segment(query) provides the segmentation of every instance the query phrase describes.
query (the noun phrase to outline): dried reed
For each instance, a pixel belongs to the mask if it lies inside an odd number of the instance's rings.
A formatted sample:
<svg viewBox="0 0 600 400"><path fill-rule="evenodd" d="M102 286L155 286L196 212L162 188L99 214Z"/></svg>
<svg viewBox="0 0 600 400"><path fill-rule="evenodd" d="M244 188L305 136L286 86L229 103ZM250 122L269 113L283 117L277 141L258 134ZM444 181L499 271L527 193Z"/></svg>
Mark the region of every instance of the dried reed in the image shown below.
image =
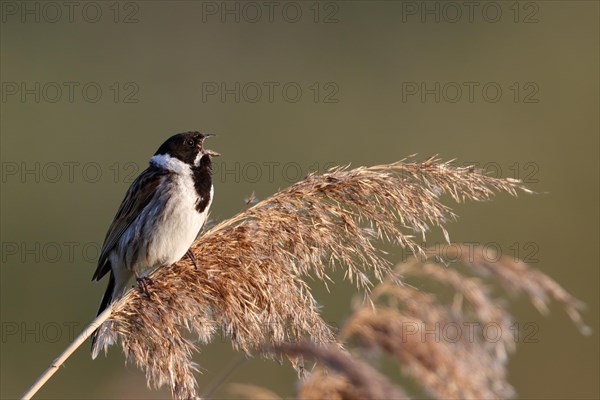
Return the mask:
<svg viewBox="0 0 600 400"><path fill-rule="evenodd" d="M321 369L314 372L309 379L304 382L299 393L299 398L304 399L388 399L400 400L408 398L403 390L389 382L387 378L366 363L349 355L338 347L326 346L320 346L310 343L299 343L297 344L286 344L278 346L273 350L279 351L289 356L306 356L316 359L330 370L326 371Z"/></svg>
<svg viewBox="0 0 600 400"><path fill-rule="evenodd" d="M507 355L515 349L514 322L501 298L492 295L491 282L495 277L508 292L521 291L527 293L533 304L543 313L547 312L550 297L562 304L571 318L583 334L589 334L591 329L583 323L580 312L583 306L552 279L522 262L507 256L500 256L488 248L463 245L452 245L423 251L423 257L414 257L396 266L393 274L401 276L405 284L398 285L395 279L388 279L374 288L369 297L375 306L363 303L357 306L340 331L339 339L347 343L353 356L353 363L364 364L381 352L395 358L404 376L418 385L426 396L439 399L454 398L509 398L516 394L506 378ZM332 368L327 359L333 350L322 347L307 348L305 344L286 346L285 352L308 356L321 362L311 377L300 384L299 397L309 394L306 398L374 398L356 394L365 392L362 383L352 379L353 373L337 368L334 377L328 377L323 367ZM413 282L421 285L428 280L450 287L455 295L450 305L436 294L418 290L407 284ZM483 278L474 277L455 268L447 268L448 263L464 264ZM492 326L492 333L486 330Z"/></svg>
<svg viewBox="0 0 600 400"><path fill-rule="evenodd" d="M404 160L391 164L353 169L337 167L320 176L314 174L211 229L199 238L191 247L201 267L194 266L187 260L154 271L145 294L133 289L98 316L50 366L23 395L22 399L30 399L100 324L98 339L92 353L94 357L117 340L121 341L126 358L145 370L148 386L159 387L168 384L175 398L196 398L195 364L190 360L197 345L185 333L197 335L199 343L208 343L218 329L232 338L233 346L249 354L256 350L271 358L273 353L263 351L264 345L281 346L307 336L314 344L335 343L331 348L305 345L295 349L281 347L301 374L304 370L301 354L305 353L324 360L329 365L347 373L341 377L352 384L358 396L400 395L401 391L362 367L343 353L332 331L322 319L309 287L302 278L309 274L326 283L331 281L326 272L339 266L345 268L345 277L367 291L372 286L368 274L373 274L378 281L389 275L394 285L398 284L382 254L374 245L374 239L384 239L409 249L420 256L428 254L414 239L413 234L424 236L431 227L438 227L449 242L443 223L457 216L439 200L442 194L448 194L456 201L489 199L497 190L516 195L518 190L529 192L519 180L493 178L472 167L457 167L433 157L422 162ZM491 270L510 283L523 274L533 278L534 284L517 286L529 294L536 305L545 311L548 295L564 302L572 318L581 323L576 301L557 284L542 274L531 273L515 263L510 271ZM363 387L370 375L376 387ZM435 378L423 372L422 377Z"/></svg>
<svg viewBox="0 0 600 400"><path fill-rule="evenodd" d="M170 386L174 398L190 398L196 395L195 367L191 359L197 343L189 338L191 332L202 343L207 343L218 330L230 337L234 347L248 353L256 350L270 357L270 352L263 352L264 346L296 342L304 337L315 343L336 343L335 335L320 316L317 303L303 278L309 274L326 283L330 281L327 272L338 267L344 267L346 278L363 288L370 288L370 273L379 281L391 272L389 265L375 245L373 240L384 239L408 249L417 254L426 254L412 235L424 235L429 229L437 227L448 237L443 224L456 216L439 198L448 193L455 201L488 199L498 190L515 196L518 189L529 192L518 180L493 178L472 167L458 167L431 157L421 163L408 160L366 168L335 168L321 175L313 174L202 234L192 247L198 263L197 269L186 259L152 274L148 296L136 290L128 293L114 307L110 320L101 327L95 354L117 340L121 342L126 358L145 370L148 384L153 387Z"/></svg>

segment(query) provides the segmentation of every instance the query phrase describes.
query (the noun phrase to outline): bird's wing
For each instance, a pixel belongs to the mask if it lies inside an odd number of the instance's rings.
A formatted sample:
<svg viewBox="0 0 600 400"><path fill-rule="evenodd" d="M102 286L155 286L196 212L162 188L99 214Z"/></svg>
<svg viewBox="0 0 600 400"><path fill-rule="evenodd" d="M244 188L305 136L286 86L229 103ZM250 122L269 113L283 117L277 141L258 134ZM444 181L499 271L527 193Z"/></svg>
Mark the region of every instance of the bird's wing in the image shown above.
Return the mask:
<svg viewBox="0 0 600 400"><path fill-rule="evenodd" d="M109 255L127 229L136 218L149 203L156 194L157 188L171 172L151 166L141 173L132 184L128 190L106 235L100 254L96 271L93 276L92 280L100 280L111 268L108 258Z"/></svg>

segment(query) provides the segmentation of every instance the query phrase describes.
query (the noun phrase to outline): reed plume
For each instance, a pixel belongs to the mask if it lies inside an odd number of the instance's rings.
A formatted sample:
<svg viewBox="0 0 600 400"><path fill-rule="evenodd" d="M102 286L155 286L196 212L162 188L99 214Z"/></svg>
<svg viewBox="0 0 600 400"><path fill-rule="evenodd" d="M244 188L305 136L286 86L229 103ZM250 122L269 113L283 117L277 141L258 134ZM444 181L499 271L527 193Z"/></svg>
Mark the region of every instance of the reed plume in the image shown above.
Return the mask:
<svg viewBox="0 0 600 400"><path fill-rule="evenodd" d="M169 386L175 399L196 397L195 366L191 358L198 344L208 343L217 331L229 336L235 348L249 354L256 352L271 358L274 354L263 349L305 339L320 345L331 343L340 347L335 334L320 316L318 306L305 279L308 275L326 283L332 281L327 274L336 268L343 268L346 278L367 291L371 286L373 277L378 283L386 277L392 277L386 290L400 288L388 262L375 244L380 238L408 249L418 255L428 255L419 243L429 229L438 228L448 238L444 223L457 217L450 208L441 202L441 196L447 194L456 201L488 199L498 191L516 195L518 190L529 192L519 180L489 177L473 167L458 167L434 157L420 163L409 159L390 164L352 169L339 167L320 175L313 174L203 233L192 246L198 265L197 269L187 258L154 272L147 287L148 294L132 289L114 306L112 316L100 329L95 355L116 341L121 342L126 358L145 370L148 385L154 387ZM490 315L502 315L501 311L488 305ZM361 325L357 322L347 328L347 335L359 333L350 328ZM538 289L523 288L538 298ZM363 324L375 327L376 321L367 320ZM425 299L423 294L415 293L415 299ZM554 296L562 293L554 286ZM501 274L504 279L511 280L512 276Z"/></svg>
<svg viewBox="0 0 600 400"><path fill-rule="evenodd" d="M354 364L370 371L369 364L381 354L386 354L396 360L399 372L419 388L414 394L438 399L457 398L479 399L484 398L511 398L516 393L507 380L507 356L515 350L519 328L508 311L503 295L493 295L492 283L499 282L507 292L524 292L541 313L547 313L550 299L554 299L563 306L582 334L590 334L590 328L585 325L580 315L583 305L550 277L520 261L483 246L453 244L425 250L419 255L397 265L392 275L374 288L370 295L371 304L359 302L339 332L339 340L347 344L347 354L338 348L315 347L304 343L283 346L281 351L309 357L318 361L318 366L309 378L301 382L298 398L323 398L338 399L361 398L397 398L392 396L367 396L362 381L355 379L353 370L336 367L328 360L333 352L339 357L350 358ZM427 281L447 286L453 295L450 302L444 300L439 287L429 291L415 289L410 283L426 286ZM371 379L375 391L384 381L388 392L403 390L395 385L391 386L384 376ZM401 276L404 283L398 286L396 276Z"/></svg>

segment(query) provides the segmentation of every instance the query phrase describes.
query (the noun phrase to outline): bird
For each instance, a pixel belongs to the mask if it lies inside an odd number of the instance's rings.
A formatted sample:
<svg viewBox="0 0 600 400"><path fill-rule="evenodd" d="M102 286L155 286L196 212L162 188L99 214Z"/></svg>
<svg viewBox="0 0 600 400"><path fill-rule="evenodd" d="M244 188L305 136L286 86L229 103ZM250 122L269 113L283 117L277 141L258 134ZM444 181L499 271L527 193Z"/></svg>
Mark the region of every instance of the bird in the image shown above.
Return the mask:
<svg viewBox="0 0 600 400"><path fill-rule="evenodd" d="M196 260L189 248L206 222L214 194L212 179L212 158L221 154L204 148L204 140L215 134L190 131L173 135L164 142L150 159L148 167L131 184L106 234L92 281L98 281L110 273L106 290L101 300L97 315L101 314L108 306L122 296L131 278L135 276L142 289L146 291L147 274L157 268L170 265L178 261L188 254L196 266ZM97 356L99 349L96 345L99 331L92 333L92 358Z"/></svg>

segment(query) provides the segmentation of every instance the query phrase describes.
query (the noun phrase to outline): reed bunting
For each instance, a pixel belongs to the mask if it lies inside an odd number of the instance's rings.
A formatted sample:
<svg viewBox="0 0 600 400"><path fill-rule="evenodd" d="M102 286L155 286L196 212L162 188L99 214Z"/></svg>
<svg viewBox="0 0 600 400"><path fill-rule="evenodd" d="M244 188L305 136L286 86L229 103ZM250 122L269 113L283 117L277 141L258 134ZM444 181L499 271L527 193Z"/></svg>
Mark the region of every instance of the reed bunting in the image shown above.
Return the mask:
<svg viewBox="0 0 600 400"><path fill-rule="evenodd" d="M189 249L205 222L213 197L214 190L211 177L211 157L218 156L216 152L204 148L204 140L213 134L195 132L187 132L173 135L163 143L150 160L148 168L139 175L129 188L108 230L101 250L97 267L92 280L97 281L110 272L108 286L102 299L97 315L105 310L107 306L122 296L130 279L135 276L143 287L145 274L156 268L173 264L187 254L195 261ZM94 358L100 352L96 345L98 330L92 336L92 354Z"/></svg>

